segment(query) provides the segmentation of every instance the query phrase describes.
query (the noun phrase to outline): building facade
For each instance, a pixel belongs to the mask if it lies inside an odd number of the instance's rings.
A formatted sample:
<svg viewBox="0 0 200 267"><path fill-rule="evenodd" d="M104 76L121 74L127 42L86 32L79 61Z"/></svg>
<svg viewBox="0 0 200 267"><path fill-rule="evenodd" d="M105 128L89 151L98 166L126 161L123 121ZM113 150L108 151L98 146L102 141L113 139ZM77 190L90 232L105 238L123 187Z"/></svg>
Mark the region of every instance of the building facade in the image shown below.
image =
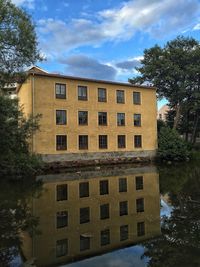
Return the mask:
<svg viewBox="0 0 200 267"><path fill-rule="evenodd" d="M154 87L137 86L126 83L121 83L74 77L46 73L40 69L32 68L26 80L18 89L18 97L26 115L30 115L43 114L40 123L40 130L35 133L31 142L31 148L33 152L41 154L46 161L67 161L91 159L96 159L126 157L154 157L157 146L156 109L156 91Z"/></svg>

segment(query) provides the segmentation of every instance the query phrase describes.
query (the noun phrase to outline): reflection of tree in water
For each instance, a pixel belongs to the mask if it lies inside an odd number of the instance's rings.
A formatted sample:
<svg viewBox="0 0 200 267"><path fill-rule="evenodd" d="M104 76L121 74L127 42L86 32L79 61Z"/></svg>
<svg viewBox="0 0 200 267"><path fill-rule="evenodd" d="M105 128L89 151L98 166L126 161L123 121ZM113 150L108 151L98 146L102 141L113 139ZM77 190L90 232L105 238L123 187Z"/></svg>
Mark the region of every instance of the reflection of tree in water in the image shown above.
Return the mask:
<svg viewBox="0 0 200 267"><path fill-rule="evenodd" d="M151 258L149 266L169 267L173 266L174 267L195 267L200 266L200 166L192 163L185 166L164 167L160 167L160 181L161 193L169 193L171 204L174 208L170 217L163 218L162 225L162 236L161 236L144 244L149 250L144 254Z"/></svg>
<svg viewBox="0 0 200 267"><path fill-rule="evenodd" d="M20 232L25 230L31 233L36 230L38 219L33 217L31 214L31 208L28 200L37 195L39 191L41 191L41 182L34 182L34 180L30 178L23 179L19 181L10 181L4 177L5 178L0 179L0 243L0 266L9 266L9 262L17 255L19 254L20 240Z"/></svg>

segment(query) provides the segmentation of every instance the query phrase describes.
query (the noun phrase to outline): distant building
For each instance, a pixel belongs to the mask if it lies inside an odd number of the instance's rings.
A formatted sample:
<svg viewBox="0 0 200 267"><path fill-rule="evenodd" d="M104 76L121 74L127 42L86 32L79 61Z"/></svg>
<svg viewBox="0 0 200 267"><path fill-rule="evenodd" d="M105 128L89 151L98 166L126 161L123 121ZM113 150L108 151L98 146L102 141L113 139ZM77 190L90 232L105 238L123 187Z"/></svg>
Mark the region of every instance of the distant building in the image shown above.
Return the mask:
<svg viewBox="0 0 200 267"><path fill-rule="evenodd" d="M157 115L157 119L161 120L166 121L166 116L168 112L170 109L168 105L163 105L158 111Z"/></svg>

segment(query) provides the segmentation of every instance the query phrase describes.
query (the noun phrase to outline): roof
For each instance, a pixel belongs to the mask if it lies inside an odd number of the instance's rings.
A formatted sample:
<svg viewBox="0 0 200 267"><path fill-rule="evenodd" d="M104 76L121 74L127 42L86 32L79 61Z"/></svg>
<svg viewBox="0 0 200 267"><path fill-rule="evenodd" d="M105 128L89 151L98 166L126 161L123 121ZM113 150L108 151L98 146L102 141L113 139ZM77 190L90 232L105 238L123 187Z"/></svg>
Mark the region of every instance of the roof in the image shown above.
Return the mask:
<svg viewBox="0 0 200 267"><path fill-rule="evenodd" d="M99 83L106 84L110 84L124 86L140 88L148 89L152 89L156 90L156 87L152 86L143 85L133 84L129 83L112 81L95 79L90 78L86 78L82 77L65 75L54 73L49 73L37 67L33 67L28 71L28 75L40 76L45 77L56 78L65 79L82 81ZM21 86L21 84L18 89L19 90Z"/></svg>

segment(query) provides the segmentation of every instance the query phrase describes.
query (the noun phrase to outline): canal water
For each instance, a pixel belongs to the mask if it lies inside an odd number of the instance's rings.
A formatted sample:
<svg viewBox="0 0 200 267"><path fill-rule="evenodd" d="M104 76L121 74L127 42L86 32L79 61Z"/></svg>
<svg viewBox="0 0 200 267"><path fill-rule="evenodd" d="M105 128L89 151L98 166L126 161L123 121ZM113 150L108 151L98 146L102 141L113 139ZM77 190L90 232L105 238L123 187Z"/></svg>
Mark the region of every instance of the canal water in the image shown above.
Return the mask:
<svg viewBox="0 0 200 267"><path fill-rule="evenodd" d="M121 266L128 267L144 267L148 266L169 267L200 266L200 167L198 161L185 164L179 164L171 166L140 166L128 165L112 166L83 169L75 169L56 174L49 174L38 176L36 180L32 179L8 184L5 179L1 181L0 192L0 237L0 266L23 266L22 261L29 263L25 266L37 266L98 267L102 266L115 267Z"/></svg>

